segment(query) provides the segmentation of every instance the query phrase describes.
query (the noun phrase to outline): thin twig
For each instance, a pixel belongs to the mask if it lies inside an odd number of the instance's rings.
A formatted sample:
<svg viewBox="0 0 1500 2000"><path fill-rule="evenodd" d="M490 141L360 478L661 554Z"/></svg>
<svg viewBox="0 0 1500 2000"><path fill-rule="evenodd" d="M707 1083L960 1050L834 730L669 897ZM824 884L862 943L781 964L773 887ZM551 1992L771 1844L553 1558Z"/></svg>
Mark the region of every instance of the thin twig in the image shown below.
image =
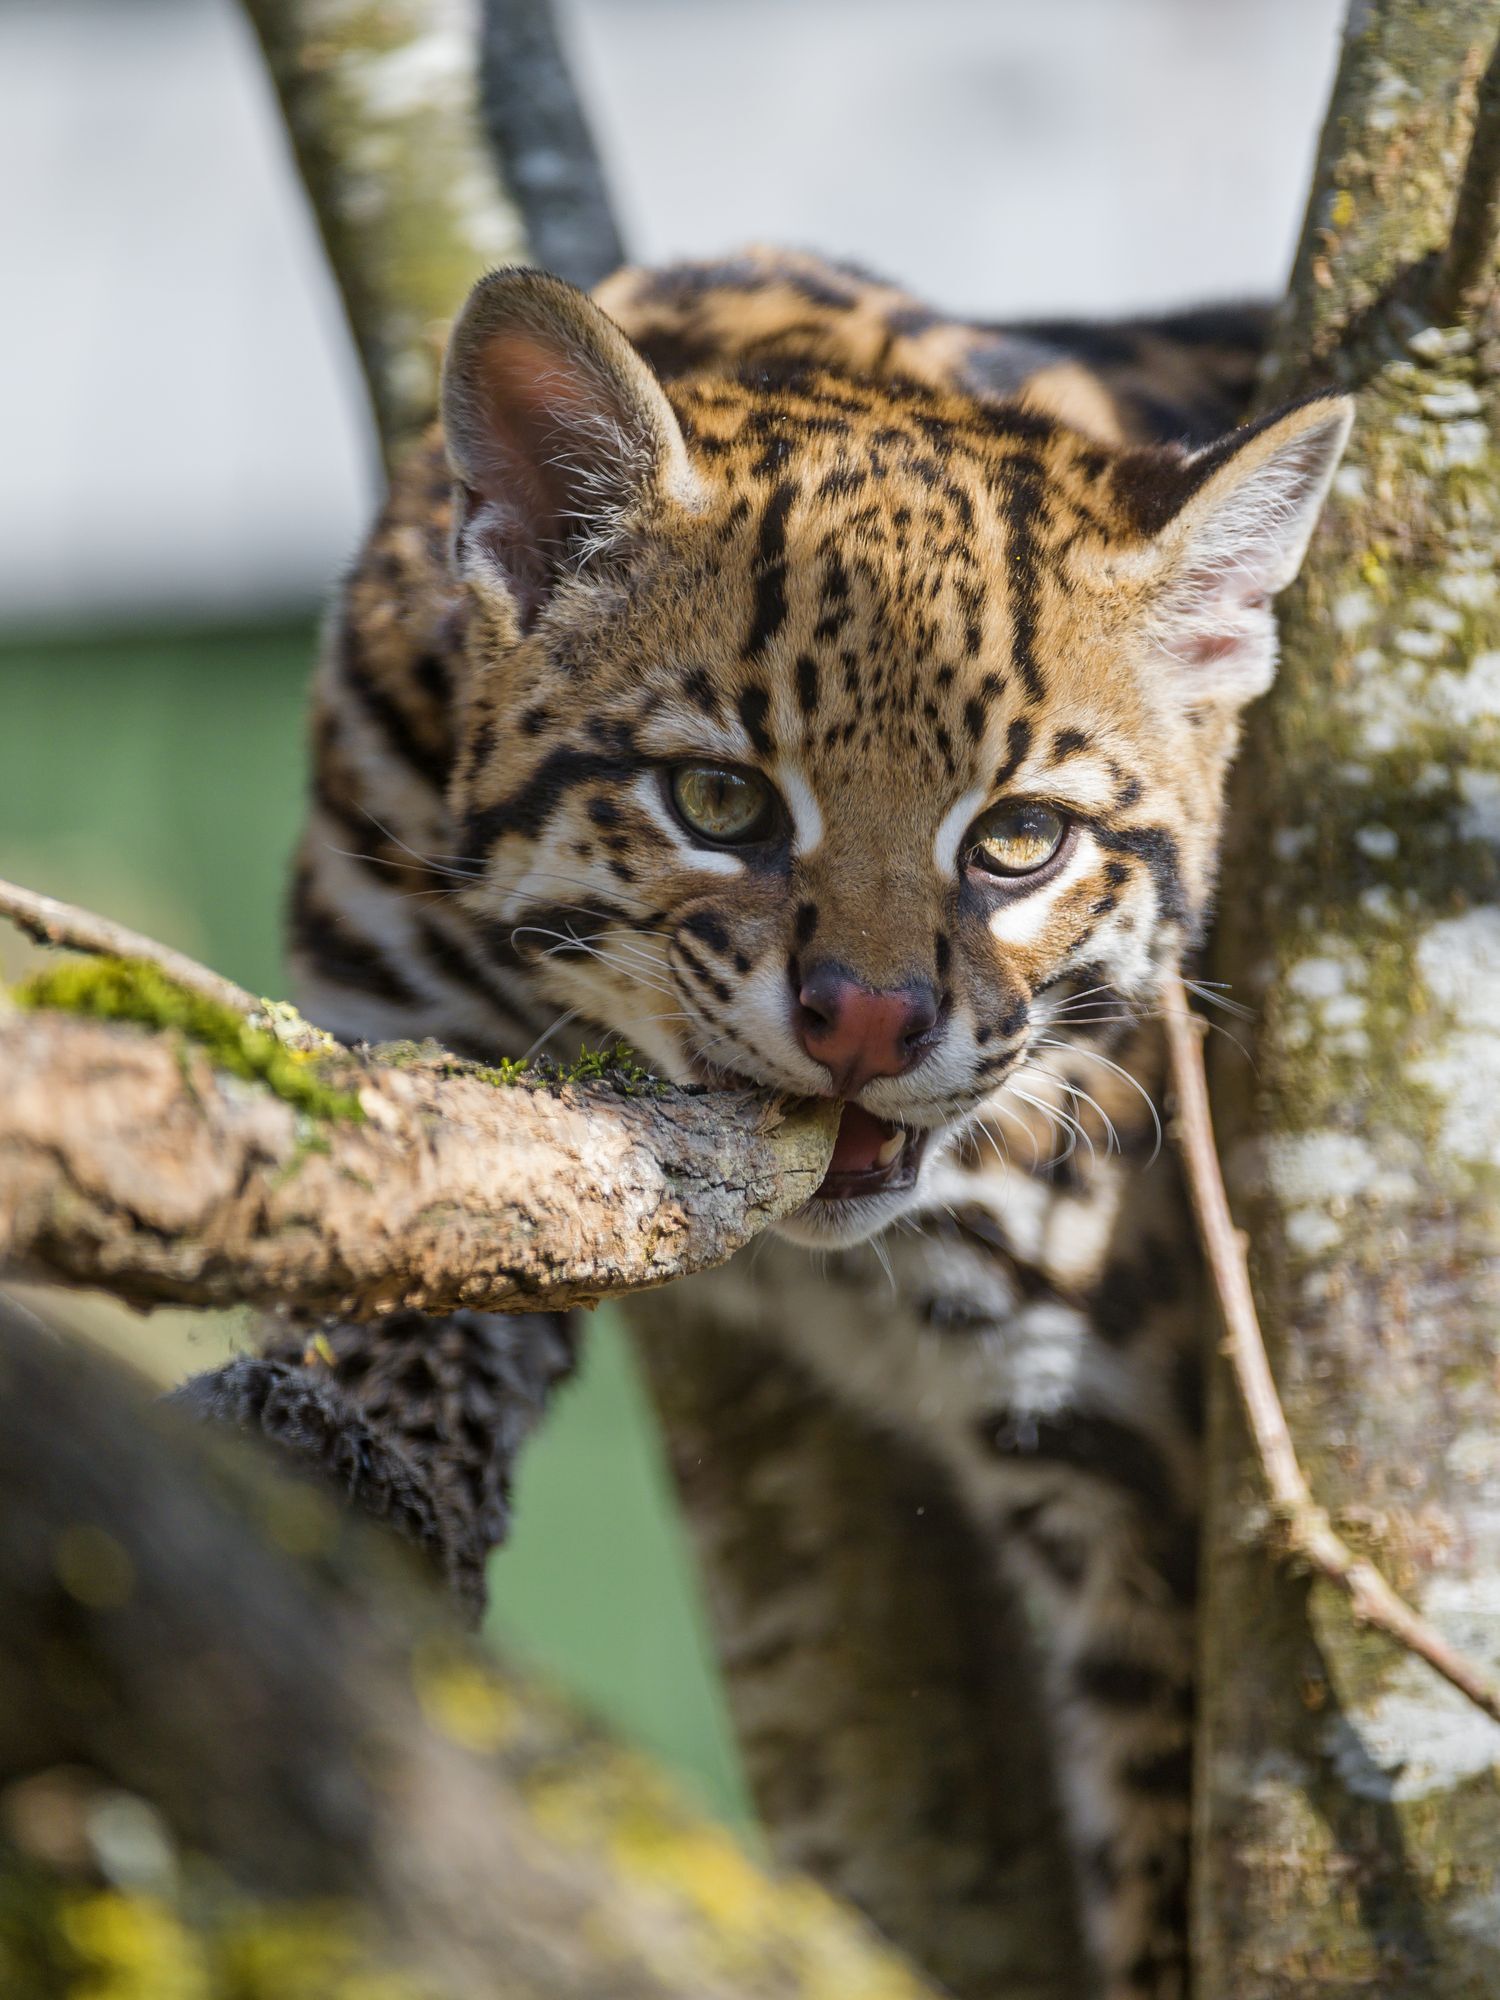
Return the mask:
<svg viewBox="0 0 1500 2000"><path fill-rule="evenodd" d="M1426 303L1436 325L1452 325L1474 315L1494 292L1500 247L1500 43L1498 39L1478 88L1475 121L1470 147L1460 179L1448 241L1438 258Z"/></svg>
<svg viewBox="0 0 1500 2000"><path fill-rule="evenodd" d="M263 1012L263 1000L183 954L107 918L0 879L0 913L38 943L99 955L139 959L151 962L176 983L245 1017Z"/></svg>
<svg viewBox="0 0 1500 2000"><path fill-rule="evenodd" d="M1355 1616L1418 1656L1492 1718L1500 1722L1500 1683L1480 1664L1450 1645L1432 1626L1399 1597L1370 1563L1354 1554L1334 1530L1324 1509L1316 1503L1301 1469L1272 1374L1250 1284L1245 1238L1233 1222L1216 1150L1202 1051L1202 1025L1190 1010L1181 982L1174 978L1165 996L1164 1011L1176 1103L1176 1131L1201 1242L1224 1320L1226 1352L1287 1555L1300 1559L1348 1594Z"/></svg>

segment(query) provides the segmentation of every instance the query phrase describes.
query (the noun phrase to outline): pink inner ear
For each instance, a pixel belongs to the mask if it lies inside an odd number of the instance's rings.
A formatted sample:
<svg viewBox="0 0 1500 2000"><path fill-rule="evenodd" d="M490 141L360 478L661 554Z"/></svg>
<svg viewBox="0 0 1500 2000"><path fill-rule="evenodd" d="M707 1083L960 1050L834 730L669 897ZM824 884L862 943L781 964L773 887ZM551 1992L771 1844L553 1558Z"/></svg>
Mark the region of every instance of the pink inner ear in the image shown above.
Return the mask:
<svg viewBox="0 0 1500 2000"><path fill-rule="evenodd" d="M491 471L508 503L519 508L529 523L530 537L540 547L560 541L569 504L570 470L558 462L560 445L572 426L588 416L596 400L554 345L523 331L506 331L486 340L476 369L482 390Z"/></svg>
<svg viewBox="0 0 1500 2000"><path fill-rule="evenodd" d="M1183 664L1192 667L1206 666L1222 660L1236 652L1244 643L1243 635L1228 632L1216 635L1204 633L1192 635L1174 649L1175 655Z"/></svg>

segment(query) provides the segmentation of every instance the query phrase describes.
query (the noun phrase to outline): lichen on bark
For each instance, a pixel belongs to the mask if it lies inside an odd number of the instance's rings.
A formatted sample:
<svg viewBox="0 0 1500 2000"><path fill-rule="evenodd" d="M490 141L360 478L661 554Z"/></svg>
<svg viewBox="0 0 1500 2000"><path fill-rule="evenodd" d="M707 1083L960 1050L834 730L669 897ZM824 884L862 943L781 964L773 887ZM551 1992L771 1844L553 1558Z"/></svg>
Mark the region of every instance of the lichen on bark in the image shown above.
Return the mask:
<svg viewBox="0 0 1500 2000"><path fill-rule="evenodd" d="M519 216L497 177L480 132L475 59L479 25L476 0L243 0L263 47L369 383L381 442L388 457L433 415L447 322L476 278L494 265L523 260L526 242Z"/></svg>

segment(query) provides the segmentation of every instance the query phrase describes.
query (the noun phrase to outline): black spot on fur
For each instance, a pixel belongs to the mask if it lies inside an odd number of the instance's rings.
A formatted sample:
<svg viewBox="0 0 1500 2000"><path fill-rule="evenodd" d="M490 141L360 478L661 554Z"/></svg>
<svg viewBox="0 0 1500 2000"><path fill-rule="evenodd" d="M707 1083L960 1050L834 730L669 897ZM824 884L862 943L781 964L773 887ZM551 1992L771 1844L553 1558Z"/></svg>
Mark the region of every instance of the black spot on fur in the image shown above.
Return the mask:
<svg viewBox="0 0 1500 2000"><path fill-rule="evenodd" d="M746 645L746 655L756 658L780 631L787 617L785 548L787 519L796 496L796 488L785 480L774 488L763 514L760 527L751 626Z"/></svg>
<svg viewBox="0 0 1500 2000"><path fill-rule="evenodd" d="M817 663L811 656L804 654L797 659L796 668L798 701L804 716L816 713L819 701L819 671Z"/></svg>
<svg viewBox="0 0 1500 2000"><path fill-rule="evenodd" d="M1107 849L1134 854L1144 861L1153 878L1162 918L1187 924L1191 916L1182 879L1179 852L1175 839L1165 828L1158 826L1112 828L1094 821L1091 828L1100 845Z"/></svg>
<svg viewBox="0 0 1500 2000"><path fill-rule="evenodd" d="M1009 532L1010 605L1012 616L1011 656L1027 692L1033 700L1041 699L1046 689L1036 652L1039 607L1039 567L1041 556L1037 533L1048 512L1042 468L1034 458L1019 454L1008 463L1003 506Z"/></svg>
<svg viewBox="0 0 1500 2000"><path fill-rule="evenodd" d="M766 724L769 708L769 697L765 689L756 684L742 690L738 697L737 708L740 719L757 753L764 757L772 756L774 746Z"/></svg>
<svg viewBox="0 0 1500 2000"><path fill-rule="evenodd" d="M702 668L695 668L689 672L684 681L684 688L690 699L705 713L711 715L716 714L718 707L717 693L707 673Z"/></svg>
<svg viewBox="0 0 1500 2000"><path fill-rule="evenodd" d="M709 911L697 911L687 918L683 926L685 931L722 955L727 954L730 948L730 936L726 926L719 917Z"/></svg>
<svg viewBox="0 0 1500 2000"><path fill-rule="evenodd" d="M994 784L997 789L1002 787L1008 782L1030 751L1033 735L1031 724L1023 717L1018 717L1010 724L1007 736L1007 756L995 775Z"/></svg>
<svg viewBox="0 0 1500 2000"><path fill-rule="evenodd" d="M1154 1519L1177 1510L1170 1468L1158 1448L1144 1435L1112 1417L1084 1411L1043 1415L1002 1410L985 1414L975 1427L984 1444L999 1457L1069 1468L1118 1487L1137 1499Z"/></svg>
<svg viewBox="0 0 1500 2000"><path fill-rule="evenodd" d="M346 988L400 1005L413 1005L418 995L377 944L350 928L346 918L329 913L313 896L307 879L300 876L293 890L291 913L292 936L297 950L316 966L321 976Z"/></svg>

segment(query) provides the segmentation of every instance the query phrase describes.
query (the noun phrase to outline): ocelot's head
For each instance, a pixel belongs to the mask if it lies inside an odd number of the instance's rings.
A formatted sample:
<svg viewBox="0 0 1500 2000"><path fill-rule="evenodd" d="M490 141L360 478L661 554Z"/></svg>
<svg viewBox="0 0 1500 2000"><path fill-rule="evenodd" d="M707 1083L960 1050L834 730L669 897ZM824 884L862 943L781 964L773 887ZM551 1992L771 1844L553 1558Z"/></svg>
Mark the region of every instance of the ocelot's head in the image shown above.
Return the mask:
<svg viewBox="0 0 1500 2000"><path fill-rule="evenodd" d="M1041 1054L1065 997L1099 985L1126 1002L1147 1001L1201 924L1213 878L1224 776L1243 706L1269 684L1276 650L1270 599L1294 576L1350 427L1346 402L1313 400L1200 451L1106 449L1025 406L811 371L688 376L665 389L619 329L581 293L544 275L512 271L481 282L454 329L443 416L458 498L453 560L469 597L468 675L453 796L466 859L480 871L464 902L494 952L525 958L548 1005L626 1039L675 1080L736 1080L846 1103L829 1178L790 1230L804 1241L853 1242L915 1204L938 1140Z"/></svg>

